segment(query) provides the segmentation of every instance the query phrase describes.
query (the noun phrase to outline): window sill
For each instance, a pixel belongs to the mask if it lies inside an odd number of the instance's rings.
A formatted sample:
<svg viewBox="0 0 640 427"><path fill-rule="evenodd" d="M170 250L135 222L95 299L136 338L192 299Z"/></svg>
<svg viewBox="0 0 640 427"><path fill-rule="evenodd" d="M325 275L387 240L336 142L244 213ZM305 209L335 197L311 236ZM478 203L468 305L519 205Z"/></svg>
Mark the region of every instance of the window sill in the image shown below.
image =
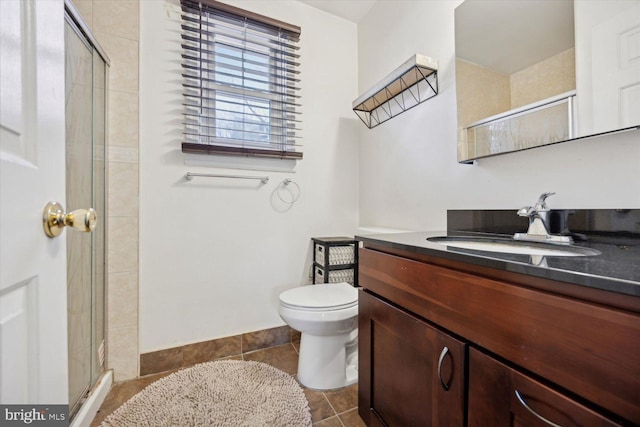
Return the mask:
<svg viewBox="0 0 640 427"><path fill-rule="evenodd" d="M248 156L240 154L230 154L228 153L222 154L211 152L204 152L200 151L194 152L184 151L184 165L209 168L238 169L260 171L266 171L290 173L295 173L298 159L288 158L253 156Z"/></svg>
<svg viewBox="0 0 640 427"><path fill-rule="evenodd" d="M280 151L249 148L231 147L212 145L189 143L182 142L182 153L215 155L226 155L248 157L261 157L283 159L288 159L299 160L303 158L303 152L285 151Z"/></svg>

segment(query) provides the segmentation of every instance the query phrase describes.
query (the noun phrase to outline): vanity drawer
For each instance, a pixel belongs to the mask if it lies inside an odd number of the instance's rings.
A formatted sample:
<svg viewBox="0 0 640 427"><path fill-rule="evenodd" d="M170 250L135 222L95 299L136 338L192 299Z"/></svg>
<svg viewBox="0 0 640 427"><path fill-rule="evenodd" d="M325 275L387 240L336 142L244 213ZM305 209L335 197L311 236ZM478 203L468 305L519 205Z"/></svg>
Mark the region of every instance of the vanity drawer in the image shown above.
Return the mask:
<svg viewBox="0 0 640 427"><path fill-rule="evenodd" d="M541 291L530 289L504 282L366 249L360 249L359 279L362 287L529 371L570 391L636 424L640 424L640 365L636 361L640 350L640 316L619 310Z"/></svg>
<svg viewBox="0 0 640 427"><path fill-rule="evenodd" d="M469 384L468 427L485 427L534 426L547 427L551 425L568 426L611 427L619 425L564 395L472 348L469 352Z"/></svg>

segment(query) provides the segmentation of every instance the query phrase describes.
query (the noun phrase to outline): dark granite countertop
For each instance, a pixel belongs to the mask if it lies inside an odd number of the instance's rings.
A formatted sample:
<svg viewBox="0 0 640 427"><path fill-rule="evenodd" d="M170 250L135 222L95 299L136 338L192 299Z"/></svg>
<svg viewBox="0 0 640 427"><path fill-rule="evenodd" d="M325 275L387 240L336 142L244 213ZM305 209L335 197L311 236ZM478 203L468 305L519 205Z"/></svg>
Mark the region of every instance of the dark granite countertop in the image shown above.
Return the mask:
<svg viewBox="0 0 640 427"><path fill-rule="evenodd" d="M544 256L544 258L522 255L454 248L428 241L427 238L438 236L458 236L465 235L474 236L510 238L508 234L490 234L473 232L445 231L417 232L355 236L358 241L429 255L477 265L554 280L633 296L640 297L640 239L619 235L594 235L583 241L579 241L574 245L594 249L601 252L601 255L574 257Z"/></svg>

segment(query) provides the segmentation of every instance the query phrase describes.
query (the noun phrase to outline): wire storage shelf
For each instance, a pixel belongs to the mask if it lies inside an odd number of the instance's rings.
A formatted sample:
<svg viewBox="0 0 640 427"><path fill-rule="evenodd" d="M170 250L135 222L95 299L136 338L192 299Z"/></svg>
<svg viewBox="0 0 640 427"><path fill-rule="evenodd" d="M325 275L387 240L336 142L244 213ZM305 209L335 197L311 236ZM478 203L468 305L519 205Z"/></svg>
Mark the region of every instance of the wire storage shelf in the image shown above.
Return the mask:
<svg viewBox="0 0 640 427"><path fill-rule="evenodd" d="M433 97L438 94L438 82L437 75L438 65L436 60L420 54L416 54L399 67L351 103L353 110L368 128L372 128Z"/></svg>

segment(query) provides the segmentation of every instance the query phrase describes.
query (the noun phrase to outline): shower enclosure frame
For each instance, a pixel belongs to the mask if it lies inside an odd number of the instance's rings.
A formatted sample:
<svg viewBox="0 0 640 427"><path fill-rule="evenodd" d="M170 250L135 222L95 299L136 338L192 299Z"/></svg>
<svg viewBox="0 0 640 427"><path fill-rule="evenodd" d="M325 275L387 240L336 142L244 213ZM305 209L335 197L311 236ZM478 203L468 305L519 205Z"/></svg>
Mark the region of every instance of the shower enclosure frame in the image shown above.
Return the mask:
<svg viewBox="0 0 640 427"><path fill-rule="evenodd" d="M106 278L107 250L107 181L108 113L109 109L108 94L110 60L90 30L71 0L64 0L65 29L69 27L91 52L91 131L91 141L89 150L91 154L90 179L91 204L98 203L103 208L98 211L100 235L91 235L90 259L89 326L89 347L87 352L89 368L88 377L80 378L84 389L72 398L72 387L74 371L72 367L72 354L69 352L69 415L72 422L81 409L91 392L101 380L107 371L106 336L106 326L107 282ZM102 92L101 101L102 116L100 122L101 130L97 131L96 121L97 95L97 88ZM100 58L103 68L103 84L96 88L96 57ZM96 162L101 165L99 172L102 185L101 192L98 196L101 200L97 201L95 192L96 174ZM68 330L70 347L73 339L71 329L72 316L68 310ZM67 177L67 198L74 182ZM68 152L72 145L70 141L71 136L65 136ZM103 284L96 290L97 273ZM65 41L65 61L68 61L68 47ZM96 257L96 245L101 246L97 250L103 252ZM70 156L67 152L67 168L69 168ZM96 156L96 147L101 148L101 153ZM67 279L69 285L71 273L69 269ZM67 263L73 263L74 259L70 256ZM69 129L69 117L66 117L67 129ZM96 133L103 138L97 142ZM65 68L65 80L69 71ZM68 206L69 210L78 206ZM69 169L66 174L69 178Z"/></svg>

